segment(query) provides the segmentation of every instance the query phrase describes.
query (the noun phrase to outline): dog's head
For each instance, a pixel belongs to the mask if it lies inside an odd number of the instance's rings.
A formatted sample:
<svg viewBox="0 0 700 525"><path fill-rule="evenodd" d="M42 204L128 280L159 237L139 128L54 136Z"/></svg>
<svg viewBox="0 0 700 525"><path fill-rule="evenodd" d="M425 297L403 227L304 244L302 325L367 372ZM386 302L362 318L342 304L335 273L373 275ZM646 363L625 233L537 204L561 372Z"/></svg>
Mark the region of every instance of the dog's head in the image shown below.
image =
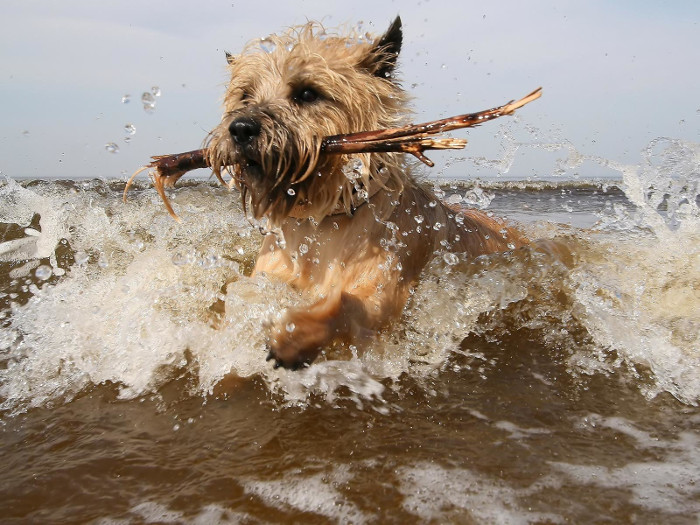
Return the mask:
<svg viewBox="0 0 700 525"><path fill-rule="evenodd" d="M228 169L242 192L245 205L248 200L255 218L266 216L277 224L292 213L296 216L323 217L339 206L350 211L353 192L367 191L371 183L382 184L379 180L372 181L379 169L399 166L400 158L393 154L359 155L352 161L345 156L320 154L321 141L326 136L393 127L404 123L406 98L394 76L402 39L401 23L398 16L383 36L373 39L360 35L343 36L327 33L317 22L296 27L281 35L275 35L249 43L240 55L227 55L231 77L224 100L225 112L220 125L212 131L208 146L210 164L218 176L223 169Z"/></svg>

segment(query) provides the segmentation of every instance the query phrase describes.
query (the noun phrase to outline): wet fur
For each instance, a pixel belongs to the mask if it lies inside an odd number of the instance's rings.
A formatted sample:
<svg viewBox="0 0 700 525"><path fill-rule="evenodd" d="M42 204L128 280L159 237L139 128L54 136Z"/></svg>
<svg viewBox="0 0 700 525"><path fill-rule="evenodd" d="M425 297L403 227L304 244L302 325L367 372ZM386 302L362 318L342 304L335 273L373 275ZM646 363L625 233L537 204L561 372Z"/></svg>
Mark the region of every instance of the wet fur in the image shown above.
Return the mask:
<svg viewBox="0 0 700 525"><path fill-rule="evenodd" d="M271 229L281 230L283 235L267 233L252 274L265 273L286 282L304 293L309 306L288 310L281 321L272 326L269 337L269 356L277 366L295 368L312 362L324 348L337 339L361 341L400 315L412 286L436 250L446 250L476 256L519 246L526 242L500 222L474 210L455 211L445 205L415 179L403 155L388 153L336 156L319 154L321 139L325 136L393 127L406 123L408 99L393 75L402 40L401 23L398 17L383 36L374 40L329 34L314 22L265 39L263 45L275 47L270 53L260 50L261 41L250 43L239 56L229 56L231 79L224 102L225 112L220 125L212 132L209 143L209 162L217 174L227 165L253 217L269 219ZM416 215L425 218L421 224L415 220Z"/></svg>

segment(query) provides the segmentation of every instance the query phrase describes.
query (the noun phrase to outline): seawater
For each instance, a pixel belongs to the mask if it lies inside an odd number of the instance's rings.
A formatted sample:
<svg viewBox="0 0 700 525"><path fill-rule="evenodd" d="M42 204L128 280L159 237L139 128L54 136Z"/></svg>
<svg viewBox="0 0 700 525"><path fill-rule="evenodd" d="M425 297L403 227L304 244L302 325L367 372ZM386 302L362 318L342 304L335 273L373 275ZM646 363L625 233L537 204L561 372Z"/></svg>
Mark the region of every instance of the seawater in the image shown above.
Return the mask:
<svg viewBox="0 0 700 525"><path fill-rule="evenodd" d="M448 203L483 208L518 225L534 243L526 249L476 259L435 256L414 289L401 320L362 348L330 347L313 366L298 372L275 370L265 360L265 327L288 307L304 302L292 289L263 277L248 278L261 238L241 210L239 194L205 181L187 182L169 194L182 223L173 222L149 184L139 184L122 204L123 180L5 180L0 183L0 302L1 518L5 521L124 523L129 522L356 522L562 523L599 521L696 523L700 515L700 278L699 145L662 138L648 145L638 165L623 166L598 158L596 162L619 173L618 180L484 181L440 181L435 188Z"/></svg>

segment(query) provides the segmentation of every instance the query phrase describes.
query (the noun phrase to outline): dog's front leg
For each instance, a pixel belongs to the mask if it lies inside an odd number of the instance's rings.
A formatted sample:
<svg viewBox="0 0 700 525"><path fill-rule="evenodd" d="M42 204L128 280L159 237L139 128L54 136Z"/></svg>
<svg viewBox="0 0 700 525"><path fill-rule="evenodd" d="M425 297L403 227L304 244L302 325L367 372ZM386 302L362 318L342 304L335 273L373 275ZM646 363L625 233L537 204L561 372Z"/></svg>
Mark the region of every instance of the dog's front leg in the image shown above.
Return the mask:
<svg viewBox="0 0 700 525"><path fill-rule="evenodd" d="M344 291L333 293L305 308L289 310L281 322L274 326L270 334L268 359L274 359L276 367L282 366L286 368L295 369L312 362L333 340L342 339L355 341L372 333L396 313L396 305L401 303L401 299L395 298L391 300L376 293L376 289L371 293L355 289L352 293Z"/></svg>
<svg viewBox="0 0 700 525"><path fill-rule="evenodd" d="M314 360L326 344L333 340L341 332L340 319L345 318L345 311L347 307L343 304L348 300L343 298L343 294L325 298L305 308L294 309L287 311L282 321L273 326L270 334L268 359L275 359L275 367L282 366L286 368L295 369Z"/></svg>

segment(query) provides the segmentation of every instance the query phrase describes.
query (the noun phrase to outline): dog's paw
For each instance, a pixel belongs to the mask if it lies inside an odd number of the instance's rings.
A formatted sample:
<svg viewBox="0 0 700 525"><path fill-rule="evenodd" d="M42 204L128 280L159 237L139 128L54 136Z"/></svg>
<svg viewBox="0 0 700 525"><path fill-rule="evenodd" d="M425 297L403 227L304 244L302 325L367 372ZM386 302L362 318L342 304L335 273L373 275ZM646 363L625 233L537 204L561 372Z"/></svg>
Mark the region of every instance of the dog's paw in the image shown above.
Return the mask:
<svg viewBox="0 0 700 525"><path fill-rule="evenodd" d="M274 368L283 367L287 369L295 370L307 366L318 356L327 340L328 327L323 323L317 322L310 322L301 325L288 321L272 329L269 339L267 361L274 360Z"/></svg>
<svg viewBox="0 0 700 525"><path fill-rule="evenodd" d="M311 363L305 361L285 359L278 357L278 354L268 346L269 350L266 359L266 361L274 360L273 367L274 369L283 368L294 371L307 367Z"/></svg>

